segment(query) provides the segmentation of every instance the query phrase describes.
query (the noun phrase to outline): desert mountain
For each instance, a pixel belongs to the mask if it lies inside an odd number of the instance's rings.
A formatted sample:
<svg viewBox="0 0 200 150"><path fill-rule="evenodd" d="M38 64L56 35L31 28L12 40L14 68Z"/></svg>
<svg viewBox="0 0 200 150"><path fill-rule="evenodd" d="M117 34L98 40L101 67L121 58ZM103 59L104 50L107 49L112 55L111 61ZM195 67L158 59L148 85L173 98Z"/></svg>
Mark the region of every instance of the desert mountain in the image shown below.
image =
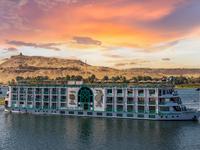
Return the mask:
<svg viewBox="0 0 200 150"><path fill-rule="evenodd" d="M6 83L7 82L12 79L15 79L17 75L18 76L26 77L47 76L51 78L62 77L63 77L67 75L80 75L84 77L87 77L93 74L98 78L100 79L104 77L106 75L110 77L119 75L128 77L129 78L140 75L142 76L147 75L153 77L157 77L168 76L172 75L177 76L183 75L184 76L200 76L200 69L156 69L140 68L136 68L123 70L113 69L113 68L93 66L85 63L79 60L69 59L64 59L47 57L35 56L31 56L17 55L4 60L2 64L0 64L0 82Z"/></svg>

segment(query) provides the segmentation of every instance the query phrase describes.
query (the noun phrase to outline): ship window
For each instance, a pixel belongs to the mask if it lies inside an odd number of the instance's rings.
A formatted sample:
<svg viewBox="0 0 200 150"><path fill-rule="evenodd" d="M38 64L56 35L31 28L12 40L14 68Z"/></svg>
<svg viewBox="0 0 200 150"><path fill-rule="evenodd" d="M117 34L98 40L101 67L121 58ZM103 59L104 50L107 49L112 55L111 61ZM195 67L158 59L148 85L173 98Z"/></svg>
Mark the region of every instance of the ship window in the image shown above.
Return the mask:
<svg viewBox="0 0 200 150"><path fill-rule="evenodd" d="M170 108L168 107L160 106L160 111L169 111Z"/></svg>
<svg viewBox="0 0 200 150"><path fill-rule="evenodd" d="M130 95L131 97L133 93L133 89L127 89L127 93L128 97Z"/></svg>
<svg viewBox="0 0 200 150"><path fill-rule="evenodd" d="M173 106L174 110L177 111L181 111L181 107L179 106Z"/></svg>
<svg viewBox="0 0 200 150"><path fill-rule="evenodd" d="M123 114L117 114L117 117L123 117Z"/></svg>
<svg viewBox="0 0 200 150"><path fill-rule="evenodd" d="M66 104L65 103L61 103L61 107L66 107Z"/></svg>
<svg viewBox="0 0 200 150"><path fill-rule="evenodd" d="M144 118L144 115L143 114L139 114L138 117L139 118Z"/></svg>
<svg viewBox="0 0 200 150"><path fill-rule="evenodd" d="M151 105L155 105L156 103L156 99L154 98L149 98L149 104Z"/></svg>
<svg viewBox="0 0 200 150"><path fill-rule="evenodd" d="M149 92L150 97L151 96L155 96L155 92L156 94L155 89L150 89Z"/></svg>
<svg viewBox="0 0 200 150"><path fill-rule="evenodd" d="M98 112L97 111L97 116L102 116L102 113Z"/></svg>
<svg viewBox="0 0 200 150"><path fill-rule="evenodd" d="M87 112L87 115L93 115L93 113L91 112Z"/></svg>
<svg viewBox="0 0 200 150"><path fill-rule="evenodd" d="M83 115L83 112L78 112L78 115Z"/></svg>
<svg viewBox="0 0 200 150"><path fill-rule="evenodd" d="M117 103L118 103L122 104L123 102L123 97L117 97Z"/></svg>
<svg viewBox="0 0 200 150"><path fill-rule="evenodd" d="M133 104L134 102L134 98L132 97L128 97L127 100L127 104Z"/></svg>
<svg viewBox="0 0 200 150"><path fill-rule="evenodd" d="M112 94L112 89L107 89L107 94Z"/></svg>
<svg viewBox="0 0 200 150"><path fill-rule="evenodd" d="M123 92L123 90L121 89L117 89L117 94L122 94Z"/></svg>
<svg viewBox="0 0 200 150"><path fill-rule="evenodd" d="M112 116L112 113L106 113L106 116Z"/></svg>
<svg viewBox="0 0 200 150"><path fill-rule="evenodd" d="M138 96L144 96L144 90L142 89L140 90L138 90Z"/></svg>
<svg viewBox="0 0 200 150"><path fill-rule="evenodd" d="M149 115L149 118L155 118L155 115Z"/></svg>
<svg viewBox="0 0 200 150"><path fill-rule="evenodd" d="M113 103L113 97L107 97L106 99L106 103Z"/></svg>
<svg viewBox="0 0 200 150"><path fill-rule="evenodd" d="M127 114L127 117L133 117L133 114Z"/></svg>
<svg viewBox="0 0 200 150"><path fill-rule="evenodd" d="M130 105L128 106L127 107L127 112L133 112L134 110L134 106Z"/></svg>
<svg viewBox="0 0 200 150"><path fill-rule="evenodd" d="M74 114L74 111L69 111L69 114Z"/></svg>

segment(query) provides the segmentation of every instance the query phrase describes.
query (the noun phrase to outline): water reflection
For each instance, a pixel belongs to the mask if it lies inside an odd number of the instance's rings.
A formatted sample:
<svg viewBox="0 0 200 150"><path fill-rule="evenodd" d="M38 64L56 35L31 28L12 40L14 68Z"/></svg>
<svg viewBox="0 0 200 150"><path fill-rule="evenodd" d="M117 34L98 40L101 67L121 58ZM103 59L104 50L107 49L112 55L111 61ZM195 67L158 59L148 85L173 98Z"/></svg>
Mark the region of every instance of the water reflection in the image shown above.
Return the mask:
<svg viewBox="0 0 200 150"><path fill-rule="evenodd" d="M85 149L100 150L119 149L144 149L153 150L157 149L168 150L191 149L200 149L200 145L198 145L200 137L200 124L197 122L169 122L164 121L160 122L156 121L129 120L125 119L114 119L96 118L74 117L52 116L37 116L31 115L9 114L0 113L0 149L13 150L11 149L20 150L34 150L47 149L51 150L60 149L80 150Z"/></svg>

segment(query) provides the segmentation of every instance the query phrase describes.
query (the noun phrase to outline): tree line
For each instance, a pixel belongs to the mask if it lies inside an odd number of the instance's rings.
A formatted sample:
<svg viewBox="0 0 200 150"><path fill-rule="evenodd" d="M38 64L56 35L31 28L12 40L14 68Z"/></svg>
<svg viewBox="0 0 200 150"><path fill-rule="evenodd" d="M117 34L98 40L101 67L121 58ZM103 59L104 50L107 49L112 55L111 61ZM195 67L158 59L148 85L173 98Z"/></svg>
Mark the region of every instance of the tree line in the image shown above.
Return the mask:
<svg viewBox="0 0 200 150"><path fill-rule="evenodd" d="M175 85L188 84L200 84L200 77L192 77L178 76L174 76L166 77L164 76L160 78L154 78L150 76L135 76L129 79L128 79L124 76L111 76L113 77L106 76L102 77L104 78L99 79L93 74L84 79L81 75L75 75L69 76L71 75L67 75L64 77L59 77L52 79L47 76L28 77L25 78L20 76L17 76L15 80L9 81L12 82L20 82L24 81L31 82L35 82L54 81L83 81L87 83L104 82L112 82L131 83L150 82L161 82L170 83Z"/></svg>

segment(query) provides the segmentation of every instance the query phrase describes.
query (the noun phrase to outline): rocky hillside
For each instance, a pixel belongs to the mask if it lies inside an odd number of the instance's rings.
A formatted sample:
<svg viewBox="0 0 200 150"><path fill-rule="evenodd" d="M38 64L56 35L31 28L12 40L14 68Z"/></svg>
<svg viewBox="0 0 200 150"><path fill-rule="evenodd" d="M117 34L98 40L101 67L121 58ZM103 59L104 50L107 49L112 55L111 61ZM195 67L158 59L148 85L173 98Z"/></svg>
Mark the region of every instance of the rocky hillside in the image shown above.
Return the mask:
<svg viewBox="0 0 200 150"><path fill-rule="evenodd" d="M28 77L45 76L49 76L50 78L63 77L67 75L82 75L83 77L87 77L93 74L98 78L102 78L106 75L110 77L118 75L126 76L128 78L132 78L130 77L141 75L141 76L148 75L154 77L170 76L171 75L177 76L181 75L190 76L200 76L200 69L150 69L142 68L140 69L136 68L124 70L119 70L111 68L106 67L102 67L92 66L83 62L79 60L65 59L47 57L31 56L27 56L19 55L17 56L13 56L10 58L5 60L4 59L2 64L0 64L0 82L6 83L8 81L12 79L15 79L16 76Z"/></svg>

